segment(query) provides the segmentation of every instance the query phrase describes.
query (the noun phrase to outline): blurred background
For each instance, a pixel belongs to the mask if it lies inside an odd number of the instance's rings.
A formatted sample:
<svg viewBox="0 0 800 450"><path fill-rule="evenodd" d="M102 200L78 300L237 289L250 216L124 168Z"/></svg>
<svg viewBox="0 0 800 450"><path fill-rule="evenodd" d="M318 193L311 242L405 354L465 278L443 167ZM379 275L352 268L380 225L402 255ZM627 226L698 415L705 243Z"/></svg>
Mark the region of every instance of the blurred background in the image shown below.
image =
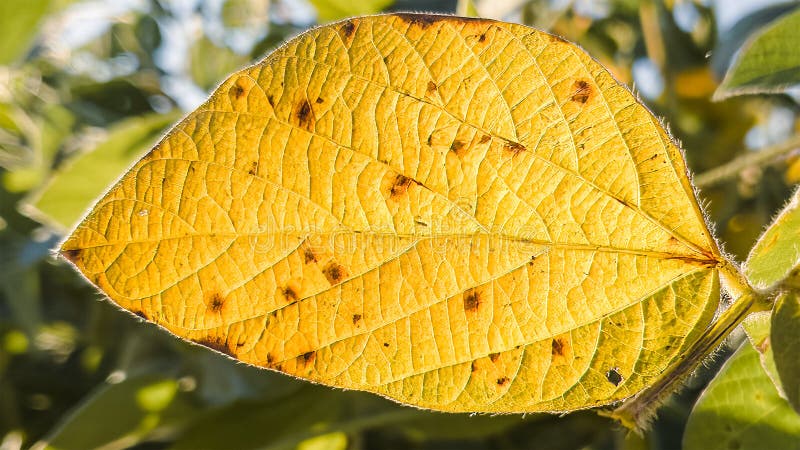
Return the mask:
<svg viewBox="0 0 800 450"><path fill-rule="evenodd" d="M155 142L168 126L199 105L230 72L257 60L284 41L314 25L349 16L395 10L434 11L495 18L536 26L577 42L635 91L682 143L708 213L726 250L741 262L760 232L789 196L792 184L800 181L800 163L796 159L799 95L739 96L716 102L710 100L739 48L756 30L798 6L797 2L701 0L493 0L489 1L347 0L1 0L0 9L0 450L26 448L91 449L291 449L314 450L373 449L677 449L693 401L724 359L725 352L690 380L686 389L667 403L647 438L634 437L590 411L560 417L540 415L494 417L440 414L402 407L373 395L323 388L233 362L216 353L183 342L114 308L64 263L49 253L103 189Z"/></svg>

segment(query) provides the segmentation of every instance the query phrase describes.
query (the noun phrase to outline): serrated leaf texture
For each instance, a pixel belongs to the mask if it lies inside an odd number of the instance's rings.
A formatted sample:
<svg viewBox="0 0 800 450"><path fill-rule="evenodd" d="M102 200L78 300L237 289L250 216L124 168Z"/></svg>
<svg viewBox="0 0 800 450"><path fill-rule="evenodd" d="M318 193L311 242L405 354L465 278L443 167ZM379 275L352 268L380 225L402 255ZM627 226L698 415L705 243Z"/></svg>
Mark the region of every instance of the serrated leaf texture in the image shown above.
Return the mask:
<svg viewBox="0 0 800 450"><path fill-rule="evenodd" d="M696 202L680 152L652 114L583 50L552 35L524 26L488 20L412 14L361 17L313 29L288 42L258 64L230 76L203 105L182 121L102 198L63 245L62 253L117 304L183 337L249 363L337 387L371 391L408 404L439 410L500 412L565 411L610 403L633 395L653 381L708 324L717 305L719 253Z"/></svg>

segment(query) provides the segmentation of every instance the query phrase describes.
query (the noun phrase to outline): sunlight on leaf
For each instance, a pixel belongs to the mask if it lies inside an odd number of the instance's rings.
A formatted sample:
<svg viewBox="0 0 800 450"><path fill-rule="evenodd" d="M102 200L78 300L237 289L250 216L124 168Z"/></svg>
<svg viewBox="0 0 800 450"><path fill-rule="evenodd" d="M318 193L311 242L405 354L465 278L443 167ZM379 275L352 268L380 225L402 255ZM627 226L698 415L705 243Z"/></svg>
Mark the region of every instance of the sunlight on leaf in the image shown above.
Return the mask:
<svg viewBox="0 0 800 450"><path fill-rule="evenodd" d="M249 363L328 385L374 392L408 404L445 411L562 411L607 404L632 396L653 382L705 330L719 302L718 268L722 259L699 211L680 151L650 112L581 49L557 37L523 26L487 20L428 15L400 14L353 19L314 29L285 44L259 64L236 73L125 175L98 203L62 246L62 253L117 304L181 336Z"/></svg>
<svg viewBox="0 0 800 450"><path fill-rule="evenodd" d="M796 10L770 23L754 34L742 47L739 55L728 70L723 81L714 94L714 100L720 100L737 95L767 93L781 93L800 82L800 48L797 41L797 31L800 26L800 10Z"/></svg>
<svg viewBox="0 0 800 450"><path fill-rule="evenodd" d="M764 288L771 286L787 278L800 261L800 191L796 191L789 202L779 214L753 247L744 266L744 272L750 283L757 287Z"/></svg>

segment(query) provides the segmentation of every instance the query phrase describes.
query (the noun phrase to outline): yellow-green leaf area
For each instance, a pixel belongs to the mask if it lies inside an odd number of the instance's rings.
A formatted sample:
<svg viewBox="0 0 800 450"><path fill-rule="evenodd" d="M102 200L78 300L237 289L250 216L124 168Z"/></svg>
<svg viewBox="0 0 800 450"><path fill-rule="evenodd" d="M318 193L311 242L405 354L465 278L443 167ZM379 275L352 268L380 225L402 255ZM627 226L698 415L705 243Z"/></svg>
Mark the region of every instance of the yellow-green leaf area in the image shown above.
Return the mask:
<svg viewBox="0 0 800 450"><path fill-rule="evenodd" d="M771 329L770 336L773 346L775 366L778 374L786 397L796 412L800 412L800 360L798 356L800 352L800 299L795 292L789 292L779 297L776 301L771 320Z"/></svg>
<svg viewBox="0 0 800 450"><path fill-rule="evenodd" d="M437 410L499 412L564 411L606 404L630 397L653 381L708 325L719 300L717 268L721 259L694 197L681 153L652 114L581 49L556 37L528 27L489 20L413 14L398 14L351 19L305 32L253 66L231 75L206 103L180 123L115 185L64 243L61 252L117 304L179 335L249 363L328 385L377 393L404 403Z"/></svg>
<svg viewBox="0 0 800 450"><path fill-rule="evenodd" d="M766 230L753 248L744 267L744 271L750 283L763 288L771 286L787 278L800 261L800 202L800 191L798 191Z"/></svg>

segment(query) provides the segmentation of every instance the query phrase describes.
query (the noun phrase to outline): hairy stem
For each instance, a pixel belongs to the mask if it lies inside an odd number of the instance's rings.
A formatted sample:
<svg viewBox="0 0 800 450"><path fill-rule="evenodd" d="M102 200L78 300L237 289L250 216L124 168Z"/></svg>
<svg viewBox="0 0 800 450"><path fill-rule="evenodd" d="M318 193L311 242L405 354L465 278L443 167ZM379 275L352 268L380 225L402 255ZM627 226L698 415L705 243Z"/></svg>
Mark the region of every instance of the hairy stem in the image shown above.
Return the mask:
<svg viewBox="0 0 800 450"><path fill-rule="evenodd" d="M725 164L698 175L693 180L694 184L701 188L706 188L711 187L737 176L744 170L751 167L765 167L779 162L796 150L800 149L800 135L795 135L783 142L767 147L756 152L749 152Z"/></svg>
<svg viewBox="0 0 800 450"><path fill-rule="evenodd" d="M731 261L726 261L719 268L723 286L730 295L736 298L705 331L694 344L684 351L684 353L665 369L661 377L653 384L614 410L606 414L620 422L628 428L638 432L642 432L658 406L679 387L682 382L698 367L700 363L716 349L724 340L750 313L770 309L768 294L760 292L750 287L736 266Z"/></svg>

